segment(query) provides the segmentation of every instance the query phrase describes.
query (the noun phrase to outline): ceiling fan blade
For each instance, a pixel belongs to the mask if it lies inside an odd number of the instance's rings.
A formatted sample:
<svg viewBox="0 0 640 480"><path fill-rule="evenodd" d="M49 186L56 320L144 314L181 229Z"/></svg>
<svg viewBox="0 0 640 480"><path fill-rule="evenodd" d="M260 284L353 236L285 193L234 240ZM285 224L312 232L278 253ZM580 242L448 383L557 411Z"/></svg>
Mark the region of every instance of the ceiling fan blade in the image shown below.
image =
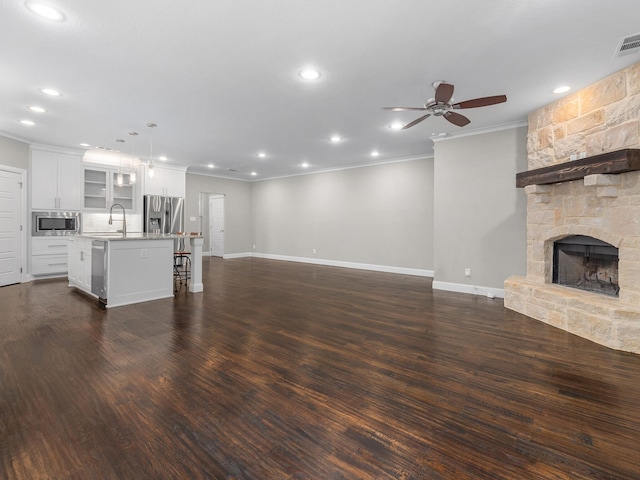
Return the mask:
<svg viewBox="0 0 640 480"><path fill-rule="evenodd" d="M457 103L452 105L453 108L462 109L469 108L473 108L487 106L505 102L507 101L506 95L499 95L497 96L483 97L465 101Z"/></svg>
<svg viewBox="0 0 640 480"><path fill-rule="evenodd" d="M426 108L424 107L382 107L382 109L387 110L397 111L414 110L426 110Z"/></svg>
<svg viewBox="0 0 640 480"><path fill-rule="evenodd" d="M451 123L460 127L462 127L470 123L470 120L466 117L460 114L453 112L448 112L443 115L445 119L446 119Z"/></svg>
<svg viewBox="0 0 640 480"><path fill-rule="evenodd" d="M450 84L442 82L437 86L435 93L435 101L438 103L448 103L452 97L454 90L454 86Z"/></svg>
<svg viewBox="0 0 640 480"><path fill-rule="evenodd" d="M402 129L407 129L421 122L430 116L431 114L429 113L405 125Z"/></svg>

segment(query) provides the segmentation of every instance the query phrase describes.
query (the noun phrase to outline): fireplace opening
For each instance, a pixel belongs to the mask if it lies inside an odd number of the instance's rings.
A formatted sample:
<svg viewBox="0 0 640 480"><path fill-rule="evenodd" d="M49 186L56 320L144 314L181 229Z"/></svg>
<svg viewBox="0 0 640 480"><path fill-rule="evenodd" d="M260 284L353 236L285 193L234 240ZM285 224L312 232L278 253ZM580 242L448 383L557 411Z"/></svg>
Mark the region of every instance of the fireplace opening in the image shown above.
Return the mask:
<svg viewBox="0 0 640 480"><path fill-rule="evenodd" d="M609 296L618 297L619 292L618 277L618 248L595 238L581 235L573 235L554 242L553 267L553 283Z"/></svg>

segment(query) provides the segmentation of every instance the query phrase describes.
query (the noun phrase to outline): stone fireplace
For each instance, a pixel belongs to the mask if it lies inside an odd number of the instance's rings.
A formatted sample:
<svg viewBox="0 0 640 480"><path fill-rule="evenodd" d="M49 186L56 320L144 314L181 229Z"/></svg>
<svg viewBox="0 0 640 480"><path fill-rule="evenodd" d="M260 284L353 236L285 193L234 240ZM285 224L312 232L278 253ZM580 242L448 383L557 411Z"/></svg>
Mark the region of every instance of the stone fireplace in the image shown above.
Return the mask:
<svg viewBox="0 0 640 480"><path fill-rule="evenodd" d="M527 277L510 277L505 283L505 307L612 348L640 353L640 170L640 82L640 63L599 81L593 85L530 114L528 140L529 171L517 175L527 194ZM572 278L564 282L558 282L557 262L560 255L564 261L563 273Z"/></svg>

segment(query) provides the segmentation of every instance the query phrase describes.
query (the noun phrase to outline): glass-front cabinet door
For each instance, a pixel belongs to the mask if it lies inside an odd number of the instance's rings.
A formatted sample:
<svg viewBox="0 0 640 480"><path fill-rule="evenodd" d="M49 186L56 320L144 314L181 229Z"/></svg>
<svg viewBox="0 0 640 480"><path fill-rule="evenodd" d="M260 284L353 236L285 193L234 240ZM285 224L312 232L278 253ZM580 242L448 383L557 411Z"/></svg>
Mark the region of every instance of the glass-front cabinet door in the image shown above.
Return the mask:
<svg viewBox="0 0 640 480"><path fill-rule="evenodd" d="M130 175L127 173L112 172L112 182L113 188L112 193L113 203L119 203L126 209L131 211L134 207L134 186L131 182Z"/></svg>
<svg viewBox="0 0 640 480"><path fill-rule="evenodd" d="M84 209L89 210L104 211L109 209L115 203L120 203L127 211L134 211L136 207L135 197L136 191L136 184L131 182L131 177L130 173L120 173L118 169L100 168L89 166L85 166L84 173Z"/></svg>
<svg viewBox="0 0 640 480"><path fill-rule="evenodd" d="M84 208L89 209L107 209L107 186L107 171L102 170L84 169Z"/></svg>

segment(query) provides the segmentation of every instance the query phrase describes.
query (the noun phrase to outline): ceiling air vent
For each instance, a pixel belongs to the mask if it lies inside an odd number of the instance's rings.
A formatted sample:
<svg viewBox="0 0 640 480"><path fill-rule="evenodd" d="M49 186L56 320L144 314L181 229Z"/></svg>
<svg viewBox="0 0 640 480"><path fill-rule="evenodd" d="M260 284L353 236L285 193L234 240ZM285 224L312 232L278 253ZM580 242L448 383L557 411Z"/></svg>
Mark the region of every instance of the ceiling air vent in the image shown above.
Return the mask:
<svg viewBox="0 0 640 480"><path fill-rule="evenodd" d="M625 37L620 40L616 52L616 57L620 57L629 55L634 54L640 52L640 33Z"/></svg>

